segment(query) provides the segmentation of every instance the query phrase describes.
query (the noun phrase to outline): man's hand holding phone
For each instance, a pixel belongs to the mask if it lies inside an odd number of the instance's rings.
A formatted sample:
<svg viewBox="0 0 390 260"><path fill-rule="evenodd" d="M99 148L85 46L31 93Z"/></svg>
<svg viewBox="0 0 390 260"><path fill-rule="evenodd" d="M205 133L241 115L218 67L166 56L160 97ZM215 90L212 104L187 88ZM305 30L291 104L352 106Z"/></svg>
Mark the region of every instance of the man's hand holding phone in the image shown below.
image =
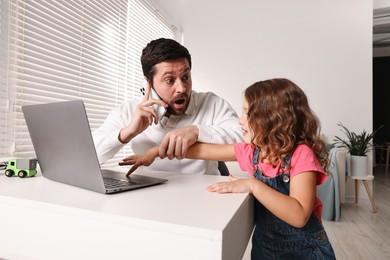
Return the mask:
<svg viewBox="0 0 390 260"><path fill-rule="evenodd" d="M147 83L145 92L144 96L141 101L136 108L132 117L131 121L127 127L122 128L118 137L119 141L123 143L127 143L133 138L144 131L148 127L154 123L157 124L159 119L156 110L151 106L156 105L166 107L169 105L163 101L159 99L151 99L150 96L151 91L151 87L149 83Z"/></svg>

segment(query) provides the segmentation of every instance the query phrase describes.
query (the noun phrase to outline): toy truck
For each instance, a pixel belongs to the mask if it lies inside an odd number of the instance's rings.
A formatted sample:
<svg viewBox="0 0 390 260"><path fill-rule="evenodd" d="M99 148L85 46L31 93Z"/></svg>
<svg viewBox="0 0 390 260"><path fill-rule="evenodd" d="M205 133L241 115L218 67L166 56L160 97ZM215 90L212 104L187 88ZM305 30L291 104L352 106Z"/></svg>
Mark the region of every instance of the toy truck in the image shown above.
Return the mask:
<svg viewBox="0 0 390 260"><path fill-rule="evenodd" d="M8 177L19 176L20 178L31 177L35 176L37 172L36 168L37 164L37 159L10 159L7 164L5 175Z"/></svg>

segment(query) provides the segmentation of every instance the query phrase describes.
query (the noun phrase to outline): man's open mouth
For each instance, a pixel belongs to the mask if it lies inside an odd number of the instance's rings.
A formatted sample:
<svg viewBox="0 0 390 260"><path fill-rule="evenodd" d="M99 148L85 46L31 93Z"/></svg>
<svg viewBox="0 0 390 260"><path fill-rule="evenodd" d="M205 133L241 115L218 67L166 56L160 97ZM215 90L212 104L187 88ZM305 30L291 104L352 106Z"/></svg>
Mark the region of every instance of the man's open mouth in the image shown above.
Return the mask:
<svg viewBox="0 0 390 260"><path fill-rule="evenodd" d="M185 99L179 99L174 102L174 103L180 105L185 103Z"/></svg>

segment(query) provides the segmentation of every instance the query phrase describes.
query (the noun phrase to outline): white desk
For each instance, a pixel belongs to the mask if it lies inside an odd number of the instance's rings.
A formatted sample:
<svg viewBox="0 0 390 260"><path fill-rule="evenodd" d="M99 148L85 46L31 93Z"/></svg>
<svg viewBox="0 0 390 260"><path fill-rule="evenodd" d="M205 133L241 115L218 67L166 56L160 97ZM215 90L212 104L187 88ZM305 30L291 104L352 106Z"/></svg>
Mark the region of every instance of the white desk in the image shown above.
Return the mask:
<svg viewBox="0 0 390 260"><path fill-rule="evenodd" d="M105 195L55 182L38 175L32 178L21 179L17 177L9 178L0 173L0 258L21 259L179 259L235 259L242 259L254 225L253 198L247 194L219 194L207 192L205 187L218 181L226 180L228 177L216 176L200 176L156 172L149 175L165 178L170 180L162 185L111 195Z"/></svg>

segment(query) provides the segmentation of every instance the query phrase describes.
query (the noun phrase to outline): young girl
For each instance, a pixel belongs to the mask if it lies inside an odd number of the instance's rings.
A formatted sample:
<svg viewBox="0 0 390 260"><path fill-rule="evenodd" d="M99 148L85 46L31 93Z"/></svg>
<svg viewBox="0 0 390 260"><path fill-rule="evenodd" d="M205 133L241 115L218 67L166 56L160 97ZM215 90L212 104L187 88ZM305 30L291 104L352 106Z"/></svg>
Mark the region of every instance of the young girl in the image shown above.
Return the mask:
<svg viewBox="0 0 390 260"><path fill-rule="evenodd" d="M328 166L327 155L324 143L319 136L319 122L309 106L307 98L303 91L294 83L286 79L272 79L255 83L245 90L243 104L243 113L239 121L243 132L245 143L240 143L233 145L221 145L197 143L189 148L186 158L194 159L217 160L231 161L237 160L242 170L249 172L252 178L237 179L231 176L229 181L215 184L207 187L208 191L221 193L238 192L248 192L253 194L256 199L255 204L255 214L256 226L252 239L251 259L336 259L333 250L321 222L321 216L322 204L316 196L316 186L324 182L326 178L325 170ZM142 156L131 156L125 159L122 164L133 165L129 174L142 165L150 165L158 155L158 146L150 150Z"/></svg>

